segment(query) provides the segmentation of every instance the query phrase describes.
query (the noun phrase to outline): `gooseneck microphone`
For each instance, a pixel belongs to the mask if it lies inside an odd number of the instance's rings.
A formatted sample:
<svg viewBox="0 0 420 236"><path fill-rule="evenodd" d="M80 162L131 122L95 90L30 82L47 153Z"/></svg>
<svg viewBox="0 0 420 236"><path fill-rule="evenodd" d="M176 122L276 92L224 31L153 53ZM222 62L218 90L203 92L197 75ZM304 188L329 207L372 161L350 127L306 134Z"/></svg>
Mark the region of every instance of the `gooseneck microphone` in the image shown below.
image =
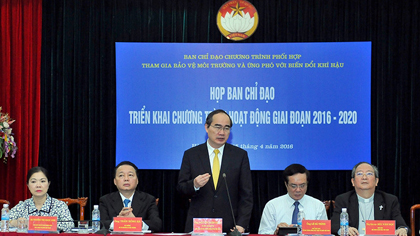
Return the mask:
<svg viewBox="0 0 420 236"><path fill-rule="evenodd" d="M226 179L226 175L227 174L223 173L223 176L227 192L229 203L231 211L234 224L234 231L228 233L228 235L233 236L240 236L242 235L238 230L236 226L236 222L235 218L232 204L231 200L227 183Z"/></svg>

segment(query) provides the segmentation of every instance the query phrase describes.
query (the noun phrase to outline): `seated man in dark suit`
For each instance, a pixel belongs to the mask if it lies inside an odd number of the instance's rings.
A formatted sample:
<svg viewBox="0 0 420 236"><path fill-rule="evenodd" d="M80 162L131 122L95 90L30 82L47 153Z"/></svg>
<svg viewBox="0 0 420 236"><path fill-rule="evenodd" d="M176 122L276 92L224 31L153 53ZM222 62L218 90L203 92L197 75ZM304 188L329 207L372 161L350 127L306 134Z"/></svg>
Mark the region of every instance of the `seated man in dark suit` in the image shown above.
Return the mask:
<svg viewBox="0 0 420 236"><path fill-rule="evenodd" d="M142 217L143 225L142 230L160 231L163 223L159 217L159 212L156 203L155 197L146 193L136 190L138 183L137 173L138 169L136 165L128 161L123 161L115 167L114 174L114 183L118 189L118 191L102 196L99 201L99 206L101 221L104 225L106 229L113 229L113 217Z"/></svg>
<svg viewBox="0 0 420 236"><path fill-rule="evenodd" d="M346 193L337 196L335 200L335 206L331 222L332 233L341 235L340 228L340 215L342 208L346 208L349 215L349 236L355 236L361 234L365 234L365 228L366 220L395 220L396 224L396 235L403 236L407 235L410 231L401 214L398 200L396 196L384 192L376 189L379 179L378 180L379 175L378 170L375 166L365 162L360 162L353 168L351 176L352 177L351 181L355 189Z"/></svg>

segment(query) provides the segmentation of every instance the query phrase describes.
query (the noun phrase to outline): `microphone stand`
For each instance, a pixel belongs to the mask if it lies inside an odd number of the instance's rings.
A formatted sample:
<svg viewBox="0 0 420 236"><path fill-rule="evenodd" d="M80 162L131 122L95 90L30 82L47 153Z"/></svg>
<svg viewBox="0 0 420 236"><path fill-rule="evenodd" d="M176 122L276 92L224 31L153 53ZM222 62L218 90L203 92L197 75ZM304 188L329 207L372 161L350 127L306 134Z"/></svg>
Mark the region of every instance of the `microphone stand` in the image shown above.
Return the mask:
<svg viewBox="0 0 420 236"><path fill-rule="evenodd" d="M227 191L228 198L231 210L233 220L234 224L234 231L229 232L228 235L233 236L242 236L242 235L238 230L236 226L236 222L235 218L232 204L231 200L227 183L226 179L226 175L227 174L223 173L223 176L225 184Z"/></svg>

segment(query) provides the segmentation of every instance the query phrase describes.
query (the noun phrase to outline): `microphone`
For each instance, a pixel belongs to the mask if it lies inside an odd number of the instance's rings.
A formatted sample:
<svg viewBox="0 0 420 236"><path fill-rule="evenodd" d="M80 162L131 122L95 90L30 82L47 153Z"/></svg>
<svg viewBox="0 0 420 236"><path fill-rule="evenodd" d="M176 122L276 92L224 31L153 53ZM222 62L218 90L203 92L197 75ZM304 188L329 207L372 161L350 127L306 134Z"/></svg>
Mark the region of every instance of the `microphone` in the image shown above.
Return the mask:
<svg viewBox="0 0 420 236"><path fill-rule="evenodd" d="M228 235L233 236L240 236L242 235L238 230L236 226L236 222L235 218L232 204L231 200L227 183L226 179L226 175L227 174L223 173L223 176L227 192L229 203L231 211L234 224L234 231L228 233Z"/></svg>

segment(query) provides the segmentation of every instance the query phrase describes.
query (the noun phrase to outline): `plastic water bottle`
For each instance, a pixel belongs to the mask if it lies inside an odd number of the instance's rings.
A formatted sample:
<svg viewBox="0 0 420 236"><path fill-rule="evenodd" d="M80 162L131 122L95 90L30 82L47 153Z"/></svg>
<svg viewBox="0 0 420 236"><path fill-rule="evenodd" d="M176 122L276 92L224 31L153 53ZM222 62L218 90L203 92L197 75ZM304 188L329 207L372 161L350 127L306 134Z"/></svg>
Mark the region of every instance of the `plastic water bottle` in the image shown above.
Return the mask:
<svg viewBox="0 0 420 236"><path fill-rule="evenodd" d="M94 233L100 230L100 212L98 208L98 205L94 205L94 210L92 212L92 229L93 233Z"/></svg>
<svg viewBox="0 0 420 236"><path fill-rule="evenodd" d="M342 208L342 213L340 215L340 235L343 236L348 236L349 218L346 208Z"/></svg>
<svg viewBox="0 0 420 236"><path fill-rule="evenodd" d="M9 207L8 209L9 205L7 204L3 204L3 209L1 211L1 232L9 232L9 219L10 221Z"/></svg>
<svg viewBox="0 0 420 236"><path fill-rule="evenodd" d="M305 218L305 214L304 214L303 210L300 210L297 216L297 231L298 235L302 235L302 222Z"/></svg>

